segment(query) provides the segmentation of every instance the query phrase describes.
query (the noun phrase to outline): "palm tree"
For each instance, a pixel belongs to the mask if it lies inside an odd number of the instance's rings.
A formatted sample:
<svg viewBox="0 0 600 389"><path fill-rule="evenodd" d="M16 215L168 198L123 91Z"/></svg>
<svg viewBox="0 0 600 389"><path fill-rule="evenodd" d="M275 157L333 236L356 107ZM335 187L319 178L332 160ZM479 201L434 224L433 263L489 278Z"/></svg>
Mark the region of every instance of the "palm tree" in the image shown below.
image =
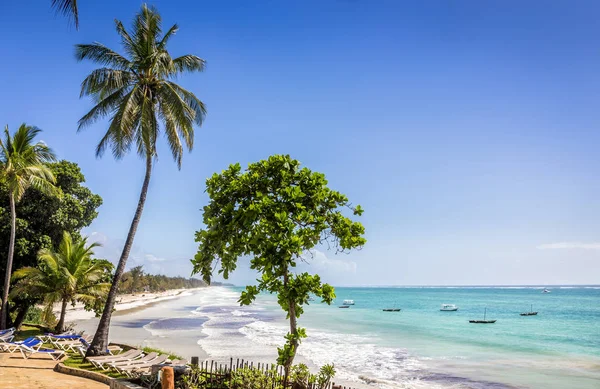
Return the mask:
<svg viewBox="0 0 600 389"><path fill-rule="evenodd" d="M81 96L92 96L97 104L79 120L79 131L106 115L111 117L108 129L95 150L98 158L109 146L115 158L120 160L133 146L146 163L146 170L139 200L115 274L102 316L88 355L103 355L107 347L109 326L119 282L124 270L145 203L153 162L157 155L156 142L163 131L173 157L180 169L184 146L191 151L193 146L194 124L201 125L206 112L203 103L191 92L174 83L173 79L185 72L198 72L204 70L204 60L194 55L184 55L173 59L167 50L167 44L179 28L174 24L162 37L161 18L156 9L143 5L141 11L136 15L131 32L126 31L121 21L116 20L116 30L120 37L126 57L99 43L76 45L76 57L79 61L87 59L104 66L95 70L82 82Z"/></svg>
<svg viewBox="0 0 600 389"><path fill-rule="evenodd" d="M55 177L45 163L54 161L55 157L51 149L44 142L33 143L34 138L42 131L38 128L22 124L12 138L6 125L4 139L0 139L0 179L4 180L8 186L11 217L11 228L5 277L0 314L0 329L5 329L8 321L8 299L14 251L16 228L16 206L28 188L32 187L46 193L59 194L58 190L54 185Z"/></svg>
<svg viewBox="0 0 600 389"><path fill-rule="evenodd" d="M77 0L51 0L52 7L56 9L57 13L60 13L70 18L74 23L77 30L79 26L78 13L78 9Z"/></svg>
<svg viewBox="0 0 600 389"><path fill-rule="evenodd" d="M92 304L98 299L105 297L110 287L110 283L102 282L103 276L112 269L112 265L106 261L96 261L92 259L93 249L100 245L97 243L87 244L87 237L75 243L68 232L64 232L62 240L57 251L42 248L37 255L40 262L39 268L25 267L17 270L13 275L12 280L17 282L10 295L25 293L36 296L44 296L45 312L44 319L52 318L52 311L55 303L62 303L61 307L60 318L56 327L55 332L62 332L64 328L66 309L68 303L77 301Z"/></svg>

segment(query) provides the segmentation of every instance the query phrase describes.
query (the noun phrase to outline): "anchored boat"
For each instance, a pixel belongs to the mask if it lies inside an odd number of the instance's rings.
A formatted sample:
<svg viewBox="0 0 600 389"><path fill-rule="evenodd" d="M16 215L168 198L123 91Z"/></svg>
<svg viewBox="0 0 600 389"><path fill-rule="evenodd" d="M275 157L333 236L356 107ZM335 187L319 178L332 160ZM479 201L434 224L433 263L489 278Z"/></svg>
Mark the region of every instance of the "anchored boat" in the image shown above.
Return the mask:
<svg viewBox="0 0 600 389"><path fill-rule="evenodd" d="M487 308L485 308L484 313L484 319L482 320L469 320L469 323L482 324L492 324L496 322L496 320L486 320L486 316Z"/></svg>
<svg viewBox="0 0 600 389"><path fill-rule="evenodd" d="M345 300L343 301L343 305L355 305L355 304L354 300L348 299L350 300Z"/></svg>
<svg viewBox="0 0 600 389"><path fill-rule="evenodd" d="M458 309L458 307L456 305L452 304L442 304L440 311L457 311Z"/></svg>
<svg viewBox="0 0 600 389"><path fill-rule="evenodd" d="M529 312L521 313L520 312L520 316L536 316L538 313L536 310L535 313L532 309L532 304Z"/></svg>

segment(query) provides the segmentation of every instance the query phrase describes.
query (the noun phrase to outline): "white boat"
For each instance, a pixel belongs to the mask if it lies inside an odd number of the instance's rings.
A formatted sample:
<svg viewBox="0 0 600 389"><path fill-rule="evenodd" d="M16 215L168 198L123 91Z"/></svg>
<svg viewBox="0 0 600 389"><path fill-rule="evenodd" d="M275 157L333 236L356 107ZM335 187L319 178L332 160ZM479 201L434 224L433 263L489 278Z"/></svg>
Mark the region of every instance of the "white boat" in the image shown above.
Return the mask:
<svg viewBox="0 0 600 389"><path fill-rule="evenodd" d="M542 292L543 293L551 293L551 291L545 288L544 288Z"/></svg>
<svg viewBox="0 0 600 389"><path fill-rule="evenodd" d="M458 307L456 305L452 304L442 304L441 307L440 311L457 311L458 309Z"/></svg>
<svg viewBox="0 0 600 389"><path fill-rule="evenodd" d="M350 300L345 300L343 301L343 305L355 305L355 304L354 300L348 299Z"/></svg>

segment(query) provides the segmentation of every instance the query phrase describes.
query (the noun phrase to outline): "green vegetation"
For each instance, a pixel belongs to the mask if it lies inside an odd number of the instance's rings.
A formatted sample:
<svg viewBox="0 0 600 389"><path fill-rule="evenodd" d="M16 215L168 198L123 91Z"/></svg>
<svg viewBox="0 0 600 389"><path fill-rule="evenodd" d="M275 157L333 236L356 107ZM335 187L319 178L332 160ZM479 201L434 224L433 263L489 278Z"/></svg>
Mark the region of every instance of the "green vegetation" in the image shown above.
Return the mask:
<svg viewBox="0 0 600 389"><path fill-rule="evenodd" d="M10 234L2 298L2 304L0 310L0 329L6 328L9 316L9 310L8 297L9 293L16 234L16 205L23 197L27 188L32 187L46 194L59 194L54 185L56 179L46 163L56 160L52 150L43 142L33 143L35 137L42 131L38 128L22 124L12 137L6 125L4 139L0 140L0 177L7 187L10 207Z"/></svg>
<svg viewBox="0 0 600 389"><path fill-rule="evenodd" d="M119 373L112 370L103 370L94 366L90 363L84 360L84 357L78 354L73 353L69 353L69 357L62 361L65 365L70 367L77 368L94 372L106 375L112 378L123 379L128 378L123 374Z"/></svg>
<svg viewBox="0 0 600 389"><path fill-rule="evenodd" d="M155 352L159 354L168 354L170 360L177 360L186 359L181 356L176 354L169 351L165 351L160 349L149 347L144 347L141 349L145 352L143 353L148 353Z"/></svg>
<svg viewBox="0 0 600 389"><path fill-rule="evenodd" d="M99 43L76 45L76 57L78 61L89 60L102 66L88 75L82 83L81 96L92 96L96 105L78 121L80 130L105 117L110 117L109 127L96 149L97 156L101 156L108 147L116 159L121 159L134 147L140 157L145 158L146 170L139 200L112 283L98 328L91 346L88 350L88 355L99 355L105 353L108 340L109 327L118 288L143 210L150 180L153 162L157 155L156 143L162 130L165 135L173 157L180 169L185 144L188 151L193 148L194 124L201 125L206 112L203 103L192 93L171 80L187 72L201 72L204 68L204 60L194 55L185 55L173 58L167 50L168 43L179 28L175 24L163 35L160 16L156 10L144 5L134 19L132 31L128 32L120 21L116 21L116 29L128 58Z"/></svg>
<svg viewBox="0 0 600 389"><path fill-rule="evenodd" d="M278 302L290 321L290 331L286 336L286 344L279 351L278 364L283 365L288 377L300 340L306 337L305 329L297 327L297 319L303 312L303 306L308 304L312 293L329 305L335 296L333 286L322 283L319 276L306 273L297 274L293 271L299 260L308 261L312 250L316 245L331 242L339 252L362 246L365 242L363 225L343 215L342 210L347 208L355 215L363 214L360 206L352 207L345 195L329 189L324 175L305 168L300 168L300 163L288 156L275 155L266 160L250 164L244 173L239 164L232 165L220 174L215 174L207 180L207 192L211 201L204 209L203 221L207 228L196 232L196 240L199 244L198 252L193 260L194 273L201 273L206 281L210 282L214 262L220 262L220 272L226 280L236 267L238 257L251 256L251 268L262 273L257 286L247 286L238 301L243 305L250 305L261 291L277 294Z"/></svg>
<svg viewBox="0 0 600 389"><path fill-rule="evenodd" d="M326 365L321 368L318 374L311 374L307 366L303 364L299 364L292 367L289 377L281 376L276 369L268 370L245 368L235 370L231 373L231 377L224 375L221 377L212 376L209 372L198 367L192 367L191 374L182 377L182 383L177 387L183 387L187 389L281 389L289 387L299 389L326 389L330 383L335 374L335 370L333 365Z"/></svg>
<svg viewBox="0 0 600 389"><path fill-rule="evenodd" d="M144 273L142 266L137 266L123 274L118 290L119 294L126 293L161 292L165 290L195 288L207 286L205 282L199 279L179 277L170 277L162 275L153 275Z"/></svg>
<svg viewBox="0 0 600 389"><path fill-rule="evenodd" d="M93 249L100 245L96 243L87 244L87 238L82 238L75 243L70 234L65 231L63 235L63 239L57 251L42 248L38 255L40 262L39 267L26 267L16 270L12 278L18 282L11 293L17 295L25 293L44 297L45 311L43 319L47 319L48 315L52 315L53 305L58 302L62 303L60 317L55 331L59 333L64 331L66 309L68 303L82 302L90 304L94 304L97 299L104 297L111 285L103 281L104 276L112 271L112 264L107 261L97 261L92 259Z"/></svg>
<svg viewBox="0 0 600 389"><path fill-rule="evenodd" d="M81 229L91 224L98 214L97 209L102 203L101 197L93 193L83 185L85 178L77 164L65 160L55 163L51 163L47 165L57 180L55 185L61 192L62 196L56 196L42 192L32 187L27 189L21 201L17 205L16 234L13 269L37 266L38 262L37 253L42 249L57 249L63 237L63 230L68 232L75 238L79 238ZM10 321L7 326L19 327L28 312L34 305L41 302L41 296L22 294L10 298ZM0 247L7 247L10 239L10 209L8 189L6 183L0 181ZM6 252L0 250L0 271L5 272Z"/></svg>
<svg viewBox="0 0 600 389"><path fill-rule="evenodd" d="M42 335L46 332L40 328L36 326L32 326L25 324L20 327L22 328L15 334L14 342L15 341L20 341L30 337L34 337L37 336Z"/></svg>

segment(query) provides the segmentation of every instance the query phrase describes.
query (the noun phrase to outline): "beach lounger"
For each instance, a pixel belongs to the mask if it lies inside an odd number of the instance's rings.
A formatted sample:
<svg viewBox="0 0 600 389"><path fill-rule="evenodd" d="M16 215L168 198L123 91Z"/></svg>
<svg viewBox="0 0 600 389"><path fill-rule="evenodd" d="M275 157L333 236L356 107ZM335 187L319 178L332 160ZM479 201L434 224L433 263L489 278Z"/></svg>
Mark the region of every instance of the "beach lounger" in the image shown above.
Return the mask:
<svg viewBox="0 0 600 389"><path fill-rule="evenodd" d="M107 369L110 368L115 368L120 366L124 366L133 364L137 364L146 363L151 361L157 358L159 354L155 352L151 352L138 359L132 360L115 361L109 362L105 364Z"/></svg>
<svg viewBox="0 0 600 389"><path fill-rule="evenodd" d="M76 340L81 337L81 335L70 332L64 332L60 334L47 333L43 335L38 336L38 338L42 340L45 344L51 342L51 339L60 340Z"/></svg>
<svg viewBox="0 0 600 389"><path fill-rule="evenodd" d="M2 336L10 333L11 334L15 334L13 333L17 330L14 327L3 330L0 330L0 336Z"/></svg>
<svg viewBox="0 0 600 389"><path fill-rule="evenodd" d="M121 366L116 367L115 370L121 373L126 375L131 378L135 378L148 373L151 371L152 366L156 365L161 364L168 360L168 355L160 355L151 361L144 363L140 363Z"/></svg>
<svg viewBox="0 0 600 389"><path fill-rule="evenodd" d="M43 345L42 341L34 337L30 337L22 341L0 344L0 349L4 352L14 353L15 351L19 350L19 346L24 345L32 348L39 349Z"/></svg>
<svg viewBox="0 0 600 389"><path fill-rule="evenodd" d="M89 340L87 340L83 338L82 337L79 341L80 343L78 347L74 347L70 350L73 351L78 351L81 355L85 357L85 354L90 346ZM109 345L106 350L107 353L112 356L118 355L123 349L119 346L113 345Z"/></svg>
<svg viewBox="0 0 600 389"><path fill-rule="evenodd" d="M102 368L104 364L112 362L125 361L132 361L140 358L144 355L142 350L133 349L115 356L109 356L111 355L105 356L89 357L85 358L93 365L98 368Z"/></svg>
<svg viewBox="0 0 600 389"><path fill-rule="evenodd" d="M84 340L87 342L92 339L88 336L80 337L76 339L68 340L57 339L55 338L50 338L50 343L56 348L63 349L61 350L75 352L82 345L81 341Z"/></svg>
<svg viewBox="0 0 600 389"><path fill-rule="evenodd" d="M13 340L14 336L12 332L8 332L0 336L0 347L2 344L9 343Z"/></svg>
<svg viewBox="0 0 600 389"><path fill-rule="evenodd" d="M65 354L65 352L61 350L48 349L42 348L35 348L22 344L19 345L19 349L24 359L27 359L33 355L36 354L48 355L52 357L52 359L56 361L61 359Z"/></svg>

